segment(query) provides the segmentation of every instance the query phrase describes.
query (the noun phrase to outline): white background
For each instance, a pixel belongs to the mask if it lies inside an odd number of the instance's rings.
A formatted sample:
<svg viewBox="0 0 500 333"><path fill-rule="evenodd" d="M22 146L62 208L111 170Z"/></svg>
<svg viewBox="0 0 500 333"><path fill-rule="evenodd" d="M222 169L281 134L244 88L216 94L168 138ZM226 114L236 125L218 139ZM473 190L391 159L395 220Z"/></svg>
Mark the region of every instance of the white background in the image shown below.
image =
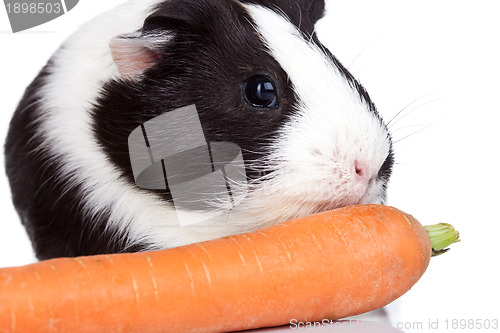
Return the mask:
<svg viewBox="0 0 500 333"><path fill-rule="evenodd" d="M500 75L500 4L497 0L459 1L398 1L340 0L330 2L328 15L317 27L320 38L366 87L384 119L388 121L409 104L402 114L409 114L398 121L393 121L390 128L395 142L396 163L389 189L388 204L413 214L424 224L447 222L454 224L461 232L462 242L454 245L451 251L441 257L433 258L426 273L410 291L387 307L389 321L404 332L493 331L481 329L452 330L452 319L500 319L499 257L500 217L495 213L500 197L499 155L500 131L499 117ZM22 33L12 34L4 8L0 9L0 138L4 141L11 116L25 88L63 40L83 22L122 1L82 0L71 12L55 20ZM34 261L31 246L10 201L10 192L3 165L4 159L2 153L0 181L0 267L28 264ZM439 329L428 329L429 321L438 323Z"/></svg>

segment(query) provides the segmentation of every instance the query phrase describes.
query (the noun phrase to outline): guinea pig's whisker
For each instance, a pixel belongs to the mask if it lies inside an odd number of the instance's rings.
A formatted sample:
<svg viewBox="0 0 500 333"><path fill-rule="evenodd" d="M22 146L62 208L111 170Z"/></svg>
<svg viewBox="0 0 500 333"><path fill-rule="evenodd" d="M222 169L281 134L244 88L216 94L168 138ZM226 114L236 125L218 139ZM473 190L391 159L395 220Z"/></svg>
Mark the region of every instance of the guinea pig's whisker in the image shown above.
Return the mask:
<svg viewBox="0 0 500 333"><path fill-rule="evenodd" d="M315 34L316 34L316 26L314 26L313 30L310 36L309 37L309 41L308 41L310 44L313 43L313 39ZM320 46L323 52L325 52L325 48L322 46Z"/></svg>
<svg viewBox="0 0 500 333"><path fill-rule="evenodd" d="M365 51L370 45L373 42L371 41L370 41L363 47L353 59L346 68L349 70L351 70L351 68L358 59Z"/></svg>
<svg viewBox="0 0 500 333"><path fill-rule="evenodd" d="M421 128L420 129L413 132L399 139L393 141L393 144L399 143L401 141L418 133L430 127L431 126L435 125L436 123L440 121L440 119L437 120ZM413 126L417 126L419 125L415 125Z"/></svg>
<svg viewBox="0 0 500 333"><path fill-rule="evenodd" d="M418 109L419 109L426 105L439 100L442 98L437 98L426 102L413 108L409 109L410 106L414 106L416 103L421 101L432 93L428 93L420 97L409 103L405 106L392 117L386 124L389 129L393 127L399 121Z"/></svg>
<svg viewBox="0 0 500 333"><path fill-rule="evenodd" d="M242 152L245 152L254 154L259 155L266 156L266 153L268 152L263 151L259 151L251 150L247 148L241 148ZM269 144L272 144L272 141L270 140ZM261 139L264 140L266 139Z"/></svg>
<svg viewBox="0 0 500 333"><path fill-rule="evenodd" d="M423 124L411 124L403 126L391 131L391 134L394 135L395 133L408 128L415 127L420 127L425 125Z"/></svg>
<svg viewBox="0 0 500 333"><path fill-rule="evenodd" d="M354 64L360 57L371 45L371 44L375 42L383 32L384 31L379 31L372 39L368 41L365 45L353 59L346 68L349 70L351 70L351 68Z"/></svg>

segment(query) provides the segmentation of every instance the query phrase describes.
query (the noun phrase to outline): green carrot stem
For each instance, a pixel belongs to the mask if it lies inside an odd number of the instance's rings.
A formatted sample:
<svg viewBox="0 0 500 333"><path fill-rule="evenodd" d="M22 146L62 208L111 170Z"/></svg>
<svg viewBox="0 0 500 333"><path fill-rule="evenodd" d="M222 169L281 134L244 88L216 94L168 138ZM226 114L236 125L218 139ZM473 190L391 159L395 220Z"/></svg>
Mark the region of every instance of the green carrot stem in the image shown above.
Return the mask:
<svg viewBox="0 0 500 333"><path fill-rule="evenodd" d="M447 247L452 244L460 241L459 237L459 233L452 225L445 223L439 223L437 224L424 226L425 231L426 230L431 241L432 249L432 256L436 256L441 254L447 251L448 249Z"/></svg>

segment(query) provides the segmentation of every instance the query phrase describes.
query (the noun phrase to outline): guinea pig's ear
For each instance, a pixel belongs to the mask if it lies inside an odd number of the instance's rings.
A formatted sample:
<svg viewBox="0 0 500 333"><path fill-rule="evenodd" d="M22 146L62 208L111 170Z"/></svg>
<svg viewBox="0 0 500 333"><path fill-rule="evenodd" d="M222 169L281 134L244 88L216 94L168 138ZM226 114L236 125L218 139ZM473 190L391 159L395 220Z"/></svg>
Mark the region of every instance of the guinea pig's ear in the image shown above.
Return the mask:
<svg viewBox="0 0 500 333"><path fill-rule="evenodd" d="M169 34L163 31L145 31L132 34L116 36L109 43L109 47L111 51L112 59L118 68L120 75L123 79L134 79L142 74L156 63L161 57L161 52L165 45L171 38Z"/></svg>
<svg viewBox="0 0 500 333"><path fill-rule="evenodd" d="M189 15L189 11L171 8L170 2L166 2L159 7L156 12L147 17L144 22L141 31L133 34L117 36L110 41L109 45L114 63L117 65L121 77L125 79L133 79L143 73L154 65L161 57L162 52L165 48L168 41L172 39L174 31L186 26L192 19ZM166 4L170 6L165 9Z"/></svg>
<svg viewBox="0 0 500 333"><path fill-rule="evenodd" d="M312 24L316 22L324 16L325 10L325 0L300 0L301 7L303 10L311 20Z"/></svg>

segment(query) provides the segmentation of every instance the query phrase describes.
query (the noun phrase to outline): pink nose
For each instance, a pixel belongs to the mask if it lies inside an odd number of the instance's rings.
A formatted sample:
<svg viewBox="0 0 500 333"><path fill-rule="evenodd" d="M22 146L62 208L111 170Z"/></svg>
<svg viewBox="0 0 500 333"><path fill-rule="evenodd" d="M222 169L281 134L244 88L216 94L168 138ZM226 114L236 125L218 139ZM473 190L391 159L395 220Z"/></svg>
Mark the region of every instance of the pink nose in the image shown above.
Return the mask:
<svg viewBox="0 0 500 333"><path fill-rule="evenodd" d="M355 177L358 182L366 183L368 182L370 178L368 166L364 163L357 160L354 163L354 167Z"/></svg>

